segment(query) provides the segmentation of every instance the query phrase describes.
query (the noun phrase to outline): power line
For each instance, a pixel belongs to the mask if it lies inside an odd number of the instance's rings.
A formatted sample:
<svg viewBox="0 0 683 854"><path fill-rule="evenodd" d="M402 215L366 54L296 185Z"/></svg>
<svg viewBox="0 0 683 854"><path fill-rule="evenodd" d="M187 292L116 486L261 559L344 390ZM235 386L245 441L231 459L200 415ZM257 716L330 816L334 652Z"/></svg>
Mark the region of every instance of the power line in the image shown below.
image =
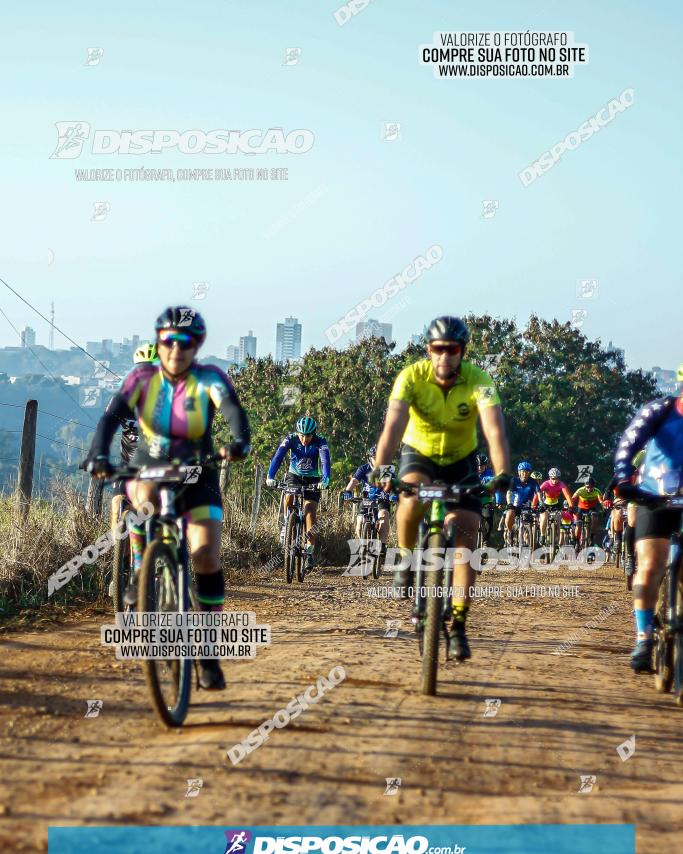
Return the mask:
<svg viewBox="0 0 683 854"><path fill-rule="evenodd" d="M121 379L115 372L110 370L107 366L89 353L69 336L60 329L46 317L3 279L0 276L0 281L13 293L36 313L53 328L55 329L64 337L90 358L119 380Z"/></svg>
<svg viewBox="0 0 683 854"><path fill-rule="evenodd" d="M70 444L70 443L59 440L53 438L42 434L36 433L36 436L43 438L53 443L64 445L68 447L77 449L84 453L87 453L86 449L82 448L82 447Z"/></svg>
<svg viewBox="0 0 683 854"><path fill-rule="evenodd" d="M81 408L77 401L68 393L62 384L52 373L37 355L30 345L26 346L32 354L57 385L63 392L77 407L80 411ZM6 314L2 308L0 308L0 312L10 325L17 335L20 335L19 331Z"/></svg>
<svg viewBox="0 0 683 854"><path fill-rule="evenodd" d="M91 425L87 425L73 419L68 419L58 415L46 411L39 408L38 412L70 423L74 423L80 426L90 429ZM0 402L0 406L10 407L24 409L26 405L22 404L15 404Z"/></svg>

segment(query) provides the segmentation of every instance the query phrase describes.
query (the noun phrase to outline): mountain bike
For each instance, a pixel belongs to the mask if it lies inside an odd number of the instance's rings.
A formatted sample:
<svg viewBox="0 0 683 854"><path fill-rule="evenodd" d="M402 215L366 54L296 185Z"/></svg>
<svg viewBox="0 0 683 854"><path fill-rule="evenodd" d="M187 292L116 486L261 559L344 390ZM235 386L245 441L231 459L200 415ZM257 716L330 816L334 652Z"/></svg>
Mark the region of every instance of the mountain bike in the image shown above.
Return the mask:
<svg viewBox="0 0 683 854"><path fill-rule="evenodd" d="M560 543L560 531L561 511L558 509L547 509L546 545L549 550L547 561L548 564L552 563L557 553Z"/></svg>
<svg viewBox="0 0 683 854"><path fill-rule="evenodd" d="M444 555L446 550L455 546L455 532L452 527L448 530L444 530L444 521L447 511L447 504L468 495L480 495L487 491L480 483L472 487L450 486L438 482L428 485L418 485L400 481L395 484L397 491L416 495L419 501L429 505L419 526L415 558L414 604L411 617L418 639L422 661L421 690L423 694L434 696L436 692L440 634L445 640L447 661L450 638L447 625L451 613L453 566L451 561L437 568L422 567L425 549L438 549L437 555Z"/></svg>
<svg viewBox="0 0 683 854"><path fill-rule="evenodd" d="M671 535L668 561L665 574L660 584L655 612L654 630L655 652L655 687L658 692L669 693L672 689L678 706L683 706L683 520L681 527ZM629 499L653 509L663 507L679 510L683 510L683 489L679 489L677 481L674 491L680 494L660 496L654 495L636 490L633 494L629 493Z"/></svg>
<svg viewBox="0 0 683 854"><path fill-rule="evenodd" d="M137 588L137 610L141 612L167 612L185 614L191 610L199 610L190 575L190 560L186 534L186 520L175 512L175 500L178 489L185 483L191 483L187 473L194 471L196 466L212 466L220 459L219 455L213 455L199 460L182 464L166 464L138 469L124 468L116 470L113 476L124 480L136 479L157 484L159 509L144 521L146 545L141 566L134 583ZM190 699L192 667L198 665L192 658L165 660L143 659L143 667L154 710L166 726L178 727L182 725L187 714Z"/></svg>
<svg viewBox="0 0 683 854"><path fill-rule="evenodd" d="M307 539L306 530L306 523L304 511L304 493L313 491L320 493L320 485L296 485L283 482L277 482L275 488L282 490L285 495L294 495L293 501L285 521L284 550L284 560L285 574L287 583L292 583L295 576L300 583L304 581L306 569L305 568Z"/></svg>
<svg viewBox="0 0 683 854"><path fill-rule="evenodd" d="M359 505L361 520L359 536L360 541L358 555L358 562L364 576L367 580L371 578L378 579L381 573L382 559L382 544L379 537L379 521L378 498L368 498L364 496L344 498L344 502Z"/></svg>
<svg viewBox="0 0 683 854"><path fill-rule="evenodd" d="M515 520L516 540L516 544L533 552L536 544L535 535L535 525L534 512L527 502L519 508Z"/></svg>
<svg viewBox="0 0 683 854"><path fill-rule="evenodd" d="M577 542L577 549L584 550L593 546L593 534L594 520L596 516L596 512L592 509L587 511L582 511L579 527Z"/></svg>
<svg viewBox="0 0 683 854"><path fill-rule="evenodd" d="M136 602L136 594L132 574L132 554L129 533L133 509L125 495L119 507L119 513L116 526L119 534L114 543L112 563L112 596L114 603L115 612L128 612L134 610ZM121 531L126 532L120 537Z"/></svg>

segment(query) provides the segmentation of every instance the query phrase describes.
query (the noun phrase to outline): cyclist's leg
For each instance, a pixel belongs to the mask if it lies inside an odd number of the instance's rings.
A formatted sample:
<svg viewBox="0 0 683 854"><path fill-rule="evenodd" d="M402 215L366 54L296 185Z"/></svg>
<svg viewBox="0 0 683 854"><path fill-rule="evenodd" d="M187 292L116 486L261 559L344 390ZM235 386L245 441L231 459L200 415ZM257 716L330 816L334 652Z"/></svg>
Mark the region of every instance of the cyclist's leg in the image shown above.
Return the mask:
<svg viewBox="0 0 683 854"><path fill-rule="evenodd" d="M633 589L634 612L636 627L636 643L631 656L631 667L637 672L648 672L651 668L652 660L654 615L660 581L665 571L669 547L669 538L661 535L661 516L657 519L656 512L643 509L642 519L640 507L638 513L636 546L638 558L638 570L634 580Z"/></svg>
<svg viewBox="0 0 683 854"><path fill-rule="evenodd" d="M120 514L121 506L125 499L125 493L122 488L117 486L117 492L112 496L111 503L110 523L113 537L115 536Z"/></svg>
<svg viewBox="0 0 683 854"><path fill-rule="evenodd" d="M129 479L126 483L126 492L128 499L135 511L140 511L145 503L149 502L156 508L157 504L158 490L154 483ZM133 572L138 572L141 566L145 544L145 531L142 523L131 520L129 527L129 533L133 567Z"/></svg>
<svg viewBox="0 0 683 854"><path fill-rule="evenodd" d="M548 511L545 505L541 505L541 508L539 514L539 520L540 532L542 540L544 542L547 533L548 521Z"/></svg>
<svg viewBox="0 0 683 854"><path fill-rule="evenodd" d="M398 545L402 555L411 557L416 544L420 522L424 513L424 505L418 501L416 496L401 492L396 513ZM432 484L434 477L435 467L431 460L421 455L410 446L404 445L402 450L399 471L400 480L413 484ZM399 567L394 569L393 587L401 597L407 595L406 589L410 581L411 568L405 569ZM410 561L409 567L413 565Z"/></svg>
<svg viewBox="0 0 683 854"><path fill-rule="evenodd" d="M380 506L378 513L378 531L380 542L386 545L390 529L390 512L388 508Z"/></svg>
<svg viewBox="0 0 683 854"><path fill-rule="evenodd" d="M317 514L318 501L319 500L307 497L304 502L304 512L306 527L307 541L314 546L317 538L316 530Z"/></svg>
<svg viewBox="0 0 683 854"><path fill-rule="evenodd" d="M455 549L452 582L453 589L451 637L449 643L449 651L457 661L461 661L471 658L471 653L466 632L466 622L470 604L470 588L475 584L475 574L470 557L476 548L476 541L481 509L476 500L470 502L466 499L467 505L447 514L445 520L445 530L455 531L454 541Z"/></svg>

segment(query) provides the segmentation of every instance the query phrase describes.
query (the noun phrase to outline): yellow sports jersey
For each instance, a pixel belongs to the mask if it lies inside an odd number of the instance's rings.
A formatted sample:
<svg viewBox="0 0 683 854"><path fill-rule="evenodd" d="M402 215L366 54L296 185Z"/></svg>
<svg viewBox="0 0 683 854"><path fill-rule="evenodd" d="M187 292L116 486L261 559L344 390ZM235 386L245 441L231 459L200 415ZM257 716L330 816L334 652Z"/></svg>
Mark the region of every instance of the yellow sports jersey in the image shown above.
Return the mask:
<svg viewBox="0 0 683 854"><path fill-rule="evenodd" d="M401 371L396 379L389 400L401 400L410 404L410 418L402 441L440 465L451 464L465 458L476 449L478 410L500 404L500 399L492 379L488 374L470 362L463 361L457 381L446 393L436 383L431 360L425 359L412 364Z"/></svg>

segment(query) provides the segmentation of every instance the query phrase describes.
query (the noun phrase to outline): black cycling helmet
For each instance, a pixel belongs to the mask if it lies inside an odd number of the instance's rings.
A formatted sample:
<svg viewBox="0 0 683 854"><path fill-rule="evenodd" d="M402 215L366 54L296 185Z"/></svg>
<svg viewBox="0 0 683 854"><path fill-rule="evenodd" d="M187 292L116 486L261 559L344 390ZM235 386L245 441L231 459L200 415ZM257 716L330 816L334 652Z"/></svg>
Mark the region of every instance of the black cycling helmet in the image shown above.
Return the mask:
<svg viewBox="0 0 683 854"><path fill-rule="evenodd" d="M476 465L483 467L488 464L488 459L487 455L483 453L476 454Z"/></svg>
<svg viewBox="0 0 683 854"><path fill-rule="evenodd" d="M439 340L451 341L460 343L464 347L469 340L470 336L469 330L467 326L459 317L449 316L443 316L435 319L430 323L425 336L427 343Z"/></svg>
<svg viewBox="0 0 683 854"><path fill-rule="evenodd" d="M201 346L205 339L206 335L206 326L202 317L196 310L185 306L168 307L157 319L155 325L155 331L158 332L165 329L175 329L192 335L197 340L197 346Z"/></svg>
<svg viewBox="0 0 683 854"><path fill-rule="evenodd" d="M374 445L368 449L367 454L368 459L373 458L376 456L376 450L377 450L375 445Z"/></svg>

